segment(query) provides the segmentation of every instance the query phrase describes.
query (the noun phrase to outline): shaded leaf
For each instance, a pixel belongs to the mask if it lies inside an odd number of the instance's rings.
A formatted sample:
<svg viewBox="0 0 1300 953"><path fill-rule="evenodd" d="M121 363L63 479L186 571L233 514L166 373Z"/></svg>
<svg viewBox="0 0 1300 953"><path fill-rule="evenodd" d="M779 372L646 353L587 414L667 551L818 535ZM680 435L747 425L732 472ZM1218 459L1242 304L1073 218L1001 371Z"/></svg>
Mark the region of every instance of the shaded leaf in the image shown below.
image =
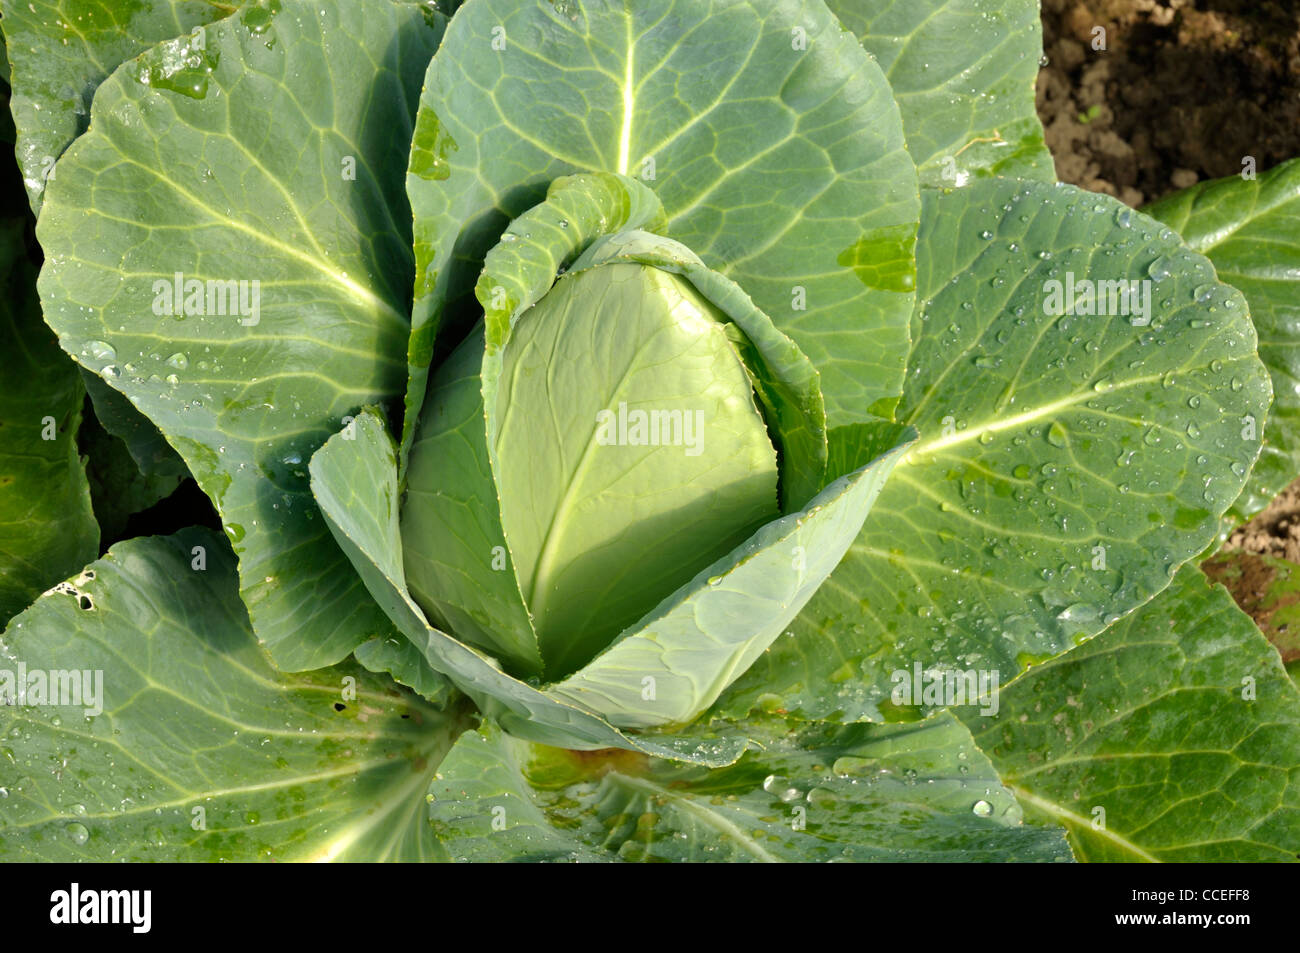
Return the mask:
<svg viewBox="0 0 1300 953"><path fill-rule="evenodd" d="M94 407L95 416L104 430L122 443L141 474L149 478L170 479L178 482L191 476L184 462L150 420L135 408L123 394L109 386L99 374L81 368L83 382Z"/></svg>
<svg viewBox="0 0 1300 953"><path fill-rule="evenodd" d="M94 512L101 531L101 547L106 548L114 541L123 538L131 517L148 509L173 493L187 474L163 473L148 475L141 470L126 443L106 431L93 410L87 407L78 434L78 444L84 455ZM177 456L174 461L184 469Z"/></svg>
<svg viewBox="0 0 1300 953"><path fill-rule="evenodd" d="M76 443L84 394L76 367L61 352L53 335L43 323L35 291L36 270L27 257L22 219L0 221L0 329L6 345L0 349L0 473L0 625L29 604L43 591L95 557L99 538L85 472Z"/></svg>

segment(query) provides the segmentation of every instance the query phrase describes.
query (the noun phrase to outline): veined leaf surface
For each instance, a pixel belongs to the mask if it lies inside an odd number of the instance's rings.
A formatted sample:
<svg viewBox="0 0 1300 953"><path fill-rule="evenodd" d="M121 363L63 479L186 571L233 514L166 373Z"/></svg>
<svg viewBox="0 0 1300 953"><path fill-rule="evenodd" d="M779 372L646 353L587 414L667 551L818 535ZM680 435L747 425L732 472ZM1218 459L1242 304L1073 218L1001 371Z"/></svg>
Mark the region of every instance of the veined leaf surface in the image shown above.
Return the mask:
<svg viewBox="0 0 1300 953"><path fill-rule="evenodd" d="M1251 862L1300 860L1300 692L1288 678L1275 651L1222 587L1210 585L1194 566L1186 566L1163 594L1085 645L1030 672L1003 692L997 718L962 717L1031 817L1066 826L1077 857L1092 862Z"/></svg>
<svg viewBox="0 0 1300 953"><path fill-rule="evenodd" d="M391 628L329 536L308 491L306 461L343 418L369 403L397 400L404 387L411 269L410 213L401 184L420 81L440 34L439 20L413 5L284 0L278 13L252 11L207 27L202 51L183 39L163 44L115 71L94 96L92 128L68 150L48 191L38 230L48 258L40 284L45 313L65 350L126 395L159 426L216 505L240 557L242 591L257 634L284 670L311 669L336 662L370 637L391 635ZM166 296L179 276L207 293Z"/></svg>
<svg viewBox="0 0 1300 953"><path fill-rule="evenodd" d="M427 860L434 844L423 817L425 787L462 725L456 709L444 712L352 664L297 676L276 672L248 626L228 545L210 530L187 530L175 535L125 541L14 620L4 634L0 660L6 672L70 672L100 674L90 717L84 692L75 705L0 705L0 858L7 860L81 861L144 860Z"/></svg>
<svg viewBox="0 0 1300 953"><path fill-rule="evenodd" d="M1257 455L1270 389L1242 295L1216 281L1210 262L1181 246L1173 233L1112 199L1070 187L983 179L953 193L926 192L920 242L915 345L898 419L916 427L922 438L893 472L853 548L782 639L721 699L722 710L739 716L759 702L815 718L915 718L928 707L892 698L898 672L995 671L1004 685L1030 664L1061 653L1160 592L1180 564L1200 553L1217 535L1219 517L1237 496ZM1108 294L1105 315L1083 314L1085 282L1150 280L1148 313L1121 314ZM1074 313L1053 314L1052 281L1073 284Z"/></svg>
<svg viewBox="0 0 1300 953"><path fill-rule="evenodd" d="M830 0L829 7L879 62L890 83L901 112L909 150L923 185L943 187L962 186L975 177L994 175L1054 181L1054 166L1035 107L1035 88L1042 49L1039 3L1034 0Z"/></svg>
<svg viewBox="0 0 1300 953"><path fill-rule="evenodd" d="M1229 511L1237 520L1245 520L1262 510L1277 493L1300 474L1300 158L1285 163L1248 181L1237 176L1197 185L1146 208L1147 213L1173 227L1191 247L1210 258L1222 280L1244 293L1259 337L1259 354L1272 376L1275 397L1265 428L1265 446L1242 494Z"/></svg>
<svg viewBox="0 0 1300 953"><path fill-rule="evenodd" d="M831 424L857 419L881 401L886 413L901 389L913 288L917 185L896 105L880 70L819 0L693 0L651 5L595 0L521 4L510 0L473 0L456 13L441 52L430 65L412 149L408 189L415 214L416 288L405 448L421 398L439 324L466 330L479 264L509 221L539 201L553 178L575 172L606 171L637 177L654 189L669 216L668 234L741 286L820 369Z"/></svg>
<svg viewBox="0 0 1300 953"><path fill-rule="evenodd" d="M783 725L766 725L765 750L750 753L733 766L713 770L649 759L630 752L579 753L517 741L490 723L460 737L431 787L430 824L448 858L459 861L796 862L829 861L1070 861L1060 830L1022 825L1020 809L959 723L945 714L917 726L823 726L784 736Z"/></svg>
<svg viewBox="0 0 1300 953"><path fill-rule="evenodd" d="M3 0L0 6L14 89L12 108L17 134L17 153L32 208L39 214L46 183L56 160L88 124L94 91L118 65L145 51L152 44L188 34L196 28L229 15L239 6L240 0L111 0Z"/></svg>

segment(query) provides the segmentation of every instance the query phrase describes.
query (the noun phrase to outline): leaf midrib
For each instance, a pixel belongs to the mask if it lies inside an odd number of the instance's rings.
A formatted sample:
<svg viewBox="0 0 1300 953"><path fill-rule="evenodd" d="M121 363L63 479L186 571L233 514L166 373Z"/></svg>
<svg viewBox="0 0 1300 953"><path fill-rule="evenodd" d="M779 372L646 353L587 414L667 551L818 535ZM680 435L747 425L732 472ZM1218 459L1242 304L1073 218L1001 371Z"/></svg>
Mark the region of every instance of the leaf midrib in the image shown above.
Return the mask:
<svg viewBox="0 0 1300 953"><path fill-rule="evenodd" d="M1004 779L1003 785L1010 790L1017 800L1028 804L1056 819L1065 822L1075 836L1079 836L1076 828L1081 828L1110 843L1144 862L1161 863L1160 859L1108 828L1093 828L1091 819L1083 817L1060 804L1039 796Z"/></svg>
<svg viewBox="0 0 1300 953"><path fill-rule="evenodd" d="M719 814L676 792L647 780L615 772L612 777L629 787L656 798L668 799L682 812L689 814L706 826L735 841L741 847L761 862L768 863L781 863L781 859L768 852L733 822Z"/></svg>

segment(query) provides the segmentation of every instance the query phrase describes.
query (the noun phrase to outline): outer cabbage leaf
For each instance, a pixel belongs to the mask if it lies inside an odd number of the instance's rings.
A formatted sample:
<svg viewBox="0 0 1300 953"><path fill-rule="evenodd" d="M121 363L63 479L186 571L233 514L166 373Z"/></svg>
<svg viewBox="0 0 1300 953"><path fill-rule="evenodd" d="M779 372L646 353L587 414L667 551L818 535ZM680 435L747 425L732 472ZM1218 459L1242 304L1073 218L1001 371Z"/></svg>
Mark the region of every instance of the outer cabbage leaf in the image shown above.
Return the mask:
<svg viewBox="0 0 1300 953"><path fill-rule="evenodd" d="M236 0L226 3L209 0L68 0L3 0L0 6L14 89L12 107L17 132L17 153L32 209L39 213L46 183L56 160L88 124L94 91L116 67L157 43L189 33L196 28L229 15L240 3Z"/></svg>
<svg viewBox="0 0 1300 953"><path fill-rule="evenodd" d="M1030 816L1066 826L1077 857L1090 861L1238 862L1294 861L1300 858L1300 693L1288 678L1275 651L1222 587L1210 585L1194 567L1186 566L1163 594L1085 645L1026 674L1002 693L1000 713L992 720L964 715L964 721Z"/></svg>
<svg viewBox="0 0 1300 953"><path fill-rule="evenodd" d="M211 531L192 529L174 535L126 541L13 620L4 637L0 655L4 670L102 672L101 714L87 716L84 695L77 706L0 706L0 859L62 861L152 860L417 860L429 858L433 843L423 816L425 787L465 721L457 708L442 711L351 664L300 676L278 673L253 638L237 590L234 562L226 543Z"/></svg>
<svg viewBox="0 0 1300 953"><path fill-rule="evenodd" d="M882 66L900 107L909 150L923 185L952 187L966 184L973 177L996 175L1054 181L1054 166L1035 107L1035 89L1042 48L1039 4L1034 0L828 0L832 10Z"/></svg>
<svg viewBox="0 0 1300 953"><path fill-rule="evenodd" d="M898 420L915 426L922 437L897 467L849 554L790 629L722 700L722 711L739 715L760 703L814 718L915 718L924 708L892 709L896 672L996 672L1004 685L1030 664L1063 652L1161 591L1181 564L1200 553L1216 536L1220 514L1235 500L1257 455L1270 390L1242 295L1216 281L1209 262L1179 245L1173 233L1110 198L1069 187L985 179L952 193L926 192L919 247L916 343ZM1148 314L1095 316L1045 313L1051 282L1072 278L1083 308L1079 280L1152 280Z"/></svg>
<svg viewBox="0 0 1300 953"><path fill-rule="evenodd" d="M1271 499L1300 473L1300 158L1284 163L1252 180L1233 177L1199 184L1147 207L1146 212L1177 230L1189 246L1210 258L1220 278L1245 294L1259 339L1259 354L1273 378L1274 400L1264 431L1265 447L1243 492L1228 513L1242 521L1263 509Z"/></svg>
<svg viewBox="0 0 1300 953"><path fill-rule="evenodd" d="M118 69L95 93L92 128L66 152L48 191L37 232L48 255L40 286L46 315L68 352L102 376L157 424L215 503L240 556L242 591L256 631L282 669L309 669L339 661L366 639L392 633L319 519L307 485L306 459L343 418L368 402L396 400L404 387L411 265L409 209L401 185L420 80L440 34L440 19L414 6L285 0L278 14L266 10L210 25L202 51L165 44ZM178 273L186 280L246 282L238 309L223 295L186 301L181 320L158 311L160 289Z"/></svg>
<svg viewBox="0 0 1300 953"><path fill-rule="evenodd" d="M1022 825L1020 808L960 724L946 714L916 726L819 727L785 735L783 725L749 726L764 737L764 746L732 766L714 770L653 760L627 752L582 753L528 744L510 737L490 722L461 736L430 787L429 821L447 858L458 861L797 862L827 861L952 862L1069 861L1071 857L1060 831Z"/></svg>
<svg viewBox="0 0 1300 953"><path fill-rule="evenodd" d="M87 478L76 442L84 396L80 376L43 323L35 291L36 270L27 257L22 219L0 221L0 325L6 344L0 351L0 474L0 625L28 605L45 589L84 565L96 555L100 532L93 513Z"/></svg>
<svg viewBox="0 0 1300 953"><path fill-rule="evenodd" d="M540 200L551 179L577 171L608 171L639 177L655 191L669 216L668 234L742 286L819 367L831 419L859 417L878 401L889 407L900 392L914 279L912 246L917 218L916 176L905 149L898 113L882 73L818 0L694 0L647 6L604 0L566 0L558 4L472 0L458 11L425 82L407 184L416 218L416 290L404 448L408 446L440 323L464 330L473 316L472 292L480 263L507 223Z"/></svg>

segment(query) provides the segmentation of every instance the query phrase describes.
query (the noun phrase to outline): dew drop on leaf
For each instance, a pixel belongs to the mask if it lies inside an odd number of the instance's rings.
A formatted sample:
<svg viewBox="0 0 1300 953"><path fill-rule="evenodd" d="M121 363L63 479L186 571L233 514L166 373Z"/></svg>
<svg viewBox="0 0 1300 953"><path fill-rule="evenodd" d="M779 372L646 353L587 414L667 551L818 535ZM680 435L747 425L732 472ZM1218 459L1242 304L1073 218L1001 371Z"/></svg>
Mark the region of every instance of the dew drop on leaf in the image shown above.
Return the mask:
<svg viewBox="0 0 1300 953"><path fill-rule="evenodd" d="M97 361L111 362L115 360L117 355L113 346L107 342L96 340L86 342L82 349L82 353Z"/></svg>

